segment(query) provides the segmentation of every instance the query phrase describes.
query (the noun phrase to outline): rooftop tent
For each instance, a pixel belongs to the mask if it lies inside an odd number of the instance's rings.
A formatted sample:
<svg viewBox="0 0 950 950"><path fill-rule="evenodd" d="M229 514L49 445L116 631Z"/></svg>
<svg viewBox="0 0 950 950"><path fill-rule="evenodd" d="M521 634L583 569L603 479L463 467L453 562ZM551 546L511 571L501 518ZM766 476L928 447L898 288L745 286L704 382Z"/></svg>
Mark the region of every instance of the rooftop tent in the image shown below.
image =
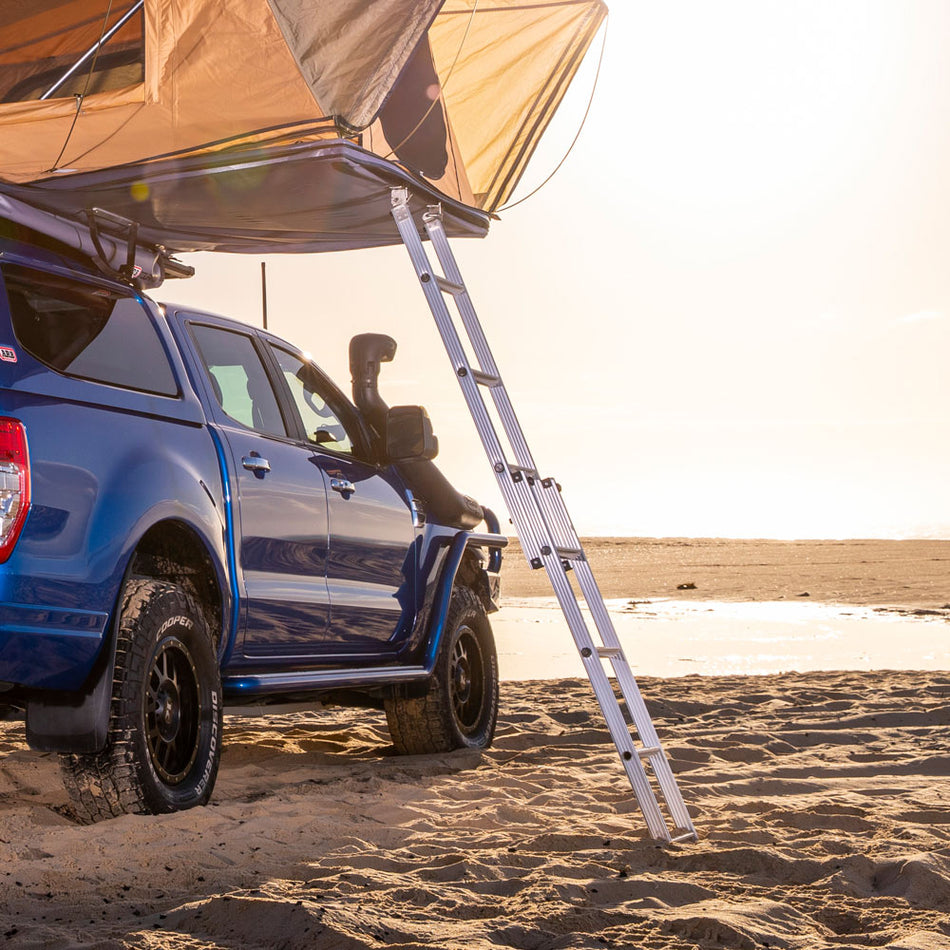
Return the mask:
<svg viewBox="0 0 950 950"><path fill-rule="evenodd" d="M368 246L399 240L388 214L390 188L405 184L420 202L441 201L450 234L485 234L490 216L511 195L607 11L599 0L93 0L0 0L0 192L49 210L70 214L95 205L140 222L140 236L177 250L302 251Z"/></svg>

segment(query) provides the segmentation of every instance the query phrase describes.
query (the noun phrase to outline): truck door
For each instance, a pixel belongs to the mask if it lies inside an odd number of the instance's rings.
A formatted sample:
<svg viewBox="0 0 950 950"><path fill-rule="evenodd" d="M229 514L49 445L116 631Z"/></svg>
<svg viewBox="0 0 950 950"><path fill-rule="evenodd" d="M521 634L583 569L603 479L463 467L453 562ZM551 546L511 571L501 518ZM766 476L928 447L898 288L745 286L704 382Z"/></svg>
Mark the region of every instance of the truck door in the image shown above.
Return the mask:
<svg viewBox="0 0 950 950"><path fill-rule="evenodd" d="M329 622L329 593L326 581L328 541L327 497L323 472L298 442L296 424L278 398L266 367L270 361L259 339L226 323L203 318L189 320L188 327L207 374L207 383L213 394L213 416L226 442L235 484L235 544L245 587L246 617L243 651L246 656L306 656L322 651Z"/></svg>
<svg viewBox="0 0 950 950"><path fill-rule="evenodd" d="M366 461L366 445L353 408L315 365L272 341L269 348L279 367L299 417L311 462L324 474L328 490L329 534L327 577L331 603L328 650L386 652L397 647L414 620L416 562L415 531L409 498L404 487L392 473Z"/></svg>

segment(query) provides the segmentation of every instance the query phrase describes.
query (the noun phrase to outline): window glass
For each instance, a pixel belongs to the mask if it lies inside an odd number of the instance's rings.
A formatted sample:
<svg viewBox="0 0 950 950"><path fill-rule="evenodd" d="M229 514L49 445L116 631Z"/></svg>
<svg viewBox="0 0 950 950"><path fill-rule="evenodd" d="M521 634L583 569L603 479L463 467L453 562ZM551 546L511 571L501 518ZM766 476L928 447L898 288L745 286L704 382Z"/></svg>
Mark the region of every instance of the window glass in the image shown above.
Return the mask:
<svg viewBox="0 0 950 950"><path fill-rule="evenodd" d="M248 428L274 435L286 436L287 432L273 388L251 338L244 334L211 326L192 324L191 330L208 373L216 398L226 414Z"/></svg>
<svg viewBox="0 0 950 950"><path fill-rule="evenodd" d="M288 351L272 345L271 349L277 360L302 419L308 440L323 449L352 454L354 450L353 442L339 416L331 407L321 393L325 388L324 382L315 368Z"/></svg>
<svg viewBox="0 0 950 950"><path fill-rule="evenodd" d="M119 89L144 82L144 15L142 6L135 10L132 0L85 0L81 3L0 3L0 102L20 102L44 98L67 98ZM94 52L101 37L105 37L103 44Z"/></svg>
<svg viewBox="0 0 950 950"><path fill-rule="evenodd" d="M58 372L130 389L171 396L178 395L178 388L167 355L148 312L135 297L122 295L111 290L15 265L6 265L3 273L14 333L26 352Z"/></svg>

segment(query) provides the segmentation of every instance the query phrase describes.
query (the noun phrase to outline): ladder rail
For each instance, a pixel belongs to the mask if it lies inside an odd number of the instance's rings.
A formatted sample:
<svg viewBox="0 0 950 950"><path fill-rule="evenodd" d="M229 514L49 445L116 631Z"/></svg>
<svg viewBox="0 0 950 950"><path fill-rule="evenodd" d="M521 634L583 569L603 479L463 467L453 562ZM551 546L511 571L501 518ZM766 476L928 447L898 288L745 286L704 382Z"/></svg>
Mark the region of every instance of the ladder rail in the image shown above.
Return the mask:
<svg viewBox="0 0 950 950"><path fill-rule="evenodd" d="M451 249L437 208L430 207L423 216L423 222L443 272L452 286L452 291L464 327L470 338L481 372L500 380L500 372ZM537 468L507 391L503 386L493 386L490 391L504 429L520 465L534 472L533 478L538 479ZM562 503L552 518L544 519L555 534L556 546L581 549L580 540ZM543 519L546 507L540 499L536 499ZM542 486L547 489L548 485L542 479Z"/></svg>
<svg viewBox="0 0 950 950"><path fill-rule="evenodd" d="M507 470L508 462L484 404L474 384L468 379L467 358L441 291L433 274L403 193L398 201L394 195L393 214L398 229L420 279L421 286L458 379L465 399L490 462L497 474ZM516 511L533 524L535 531L541 530L531 500L527 495L524 480L499 479L499 485L510 512ZM538 558L539 550L531 543L531 557Z"/></svg>
<svg viewBox="0 0 950 950"><path fill-rule="evenodd" d="M695 835L695 830L666 756L662 751L661 743L641 692L623 654L623 649L586 556L575 560L572 564L585 600L603 644L608 650L619 650L619 656L609 657L622 694L644 747L657 749L658 753L650 756L650 764L657 776L672 818L678 828L686 829ZM545 560L545 567L566 617L565 602L567 595L561 593L561 582L566 575ZM633 767L626 755L628 748L618 740L612 727L611 732L639 801L641 797L631 773ZM581 648L582 655L596 693L598 686ZM611 706L600 702L606 716ZM563 507L563 500L558 492L558 505ZM576 535L571 525L571 534ZM569 619L569 628L574 629ZM570 589L570 600L574 599Z"/></svg>
<svg viewBox="0 0 950 950"><path fill-rule="evenodd" d="M559 486L554 479L542 479L538 495L538 503L560 546L570 547L575 546L582 550L582 544L564 503ZM598 590L597 599L602 600Z"/></svg>
<svg viewBox="0 0 950 950"><path fill-rule="evenodd" d="M662 840L669 839L669 833L631 735L629 726L623 717L611 685L578 603L559 558L552 554L544 557L544 565L570 630L578 647L583 664L605 718L610 734L639 803L651 835ZM659 745L659 739L654 735L649 745Z"/></svg>
<svg viewBox="0 0 950 950"><path fill-rule="evenodd" d="M698 837L653 724L555 479L541 478L443 228L439 206L430 206L423 215L423 226L436 255L442 274L434 273L409 207L408 190L393 189L393 216L414 267L508 509L517 528L523 551L533 568L544 568L573 638L651 836L668 843ZM480 389L488 390L514 459L509 459ZM478 365L471 365L456 322L448 308L445 296L451 296ZM572 567L594 626L591 630L566 570ZM650 768L671 821L680 834L672 835L646 767ZM605 665L611 667L623 704L619 699Z"/></svg>
<svg viewBox="0 0 950 950"><path fill-rule="evenodd" d="M473 374L477 380L480 373L501 381L500 371L470 297L445 232L438 208L430 206L423 216L424 227L436 252L436 256L448 282L464 327L470 339L479 367ZM518 467L528 471L529 486L532 478L536 481L540 478L537 467L505 386L492 385L490 392L506 435L514 451ZM553 527L557 547L580 548L580 541L563 504L555 519L545 519L545 505L535 498L547 527ZM528 560L537 561L536 555ZM447 319L452 322L446 308ZM453 322L451 329L457 333Z"/></svg>
<svg viewBox="0 0 950 950"><path fill-rule="evenodd" d="M500 372L467 290L456 295L456 302L462 322L468 334L481 370L500 378ZM507 435L515 451L519 465L536 471L536 465L506 390L500 387L491 389L491 395ZM464 288L462 277L442 224L441 215L430 208L423 217L425 227L443 271L452 282Z"/></svg>

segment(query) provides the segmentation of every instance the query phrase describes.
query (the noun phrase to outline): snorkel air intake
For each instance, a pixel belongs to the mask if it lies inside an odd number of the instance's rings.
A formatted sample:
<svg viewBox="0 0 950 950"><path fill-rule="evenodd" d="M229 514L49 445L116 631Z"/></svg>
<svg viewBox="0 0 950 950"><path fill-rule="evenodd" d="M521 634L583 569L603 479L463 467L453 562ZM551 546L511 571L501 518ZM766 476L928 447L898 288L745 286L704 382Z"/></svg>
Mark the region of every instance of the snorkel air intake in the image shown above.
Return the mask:
<svg viewBox="0 0 950 950"><path fill-rule="evenodd" d="M392 460L396 469L416 498L423 503L428 516L439 523L470 531L484 519L484 509L474 499L459 492L452 486L431 459L436 454L433 450L432 455ZM384 448L387 440L387 420L391 409L378 393L378 379L381 363L393 361L396 350L396 341L384 334L367 333L354 336L349 344L349 355L353 400L365 420L372 426ZM419 407L402 407L423 413Z"/></svg>
<svg viewBox="0 0 950 950"><path fill-rule="evenodd" d="M372 333L355 335L349 343L349 359L354 403L381 438L385 436L386 419L389 408L378 392L378 379L382 362L392 362L395 355L397 346L396 341L387 335Z"/></svg>

